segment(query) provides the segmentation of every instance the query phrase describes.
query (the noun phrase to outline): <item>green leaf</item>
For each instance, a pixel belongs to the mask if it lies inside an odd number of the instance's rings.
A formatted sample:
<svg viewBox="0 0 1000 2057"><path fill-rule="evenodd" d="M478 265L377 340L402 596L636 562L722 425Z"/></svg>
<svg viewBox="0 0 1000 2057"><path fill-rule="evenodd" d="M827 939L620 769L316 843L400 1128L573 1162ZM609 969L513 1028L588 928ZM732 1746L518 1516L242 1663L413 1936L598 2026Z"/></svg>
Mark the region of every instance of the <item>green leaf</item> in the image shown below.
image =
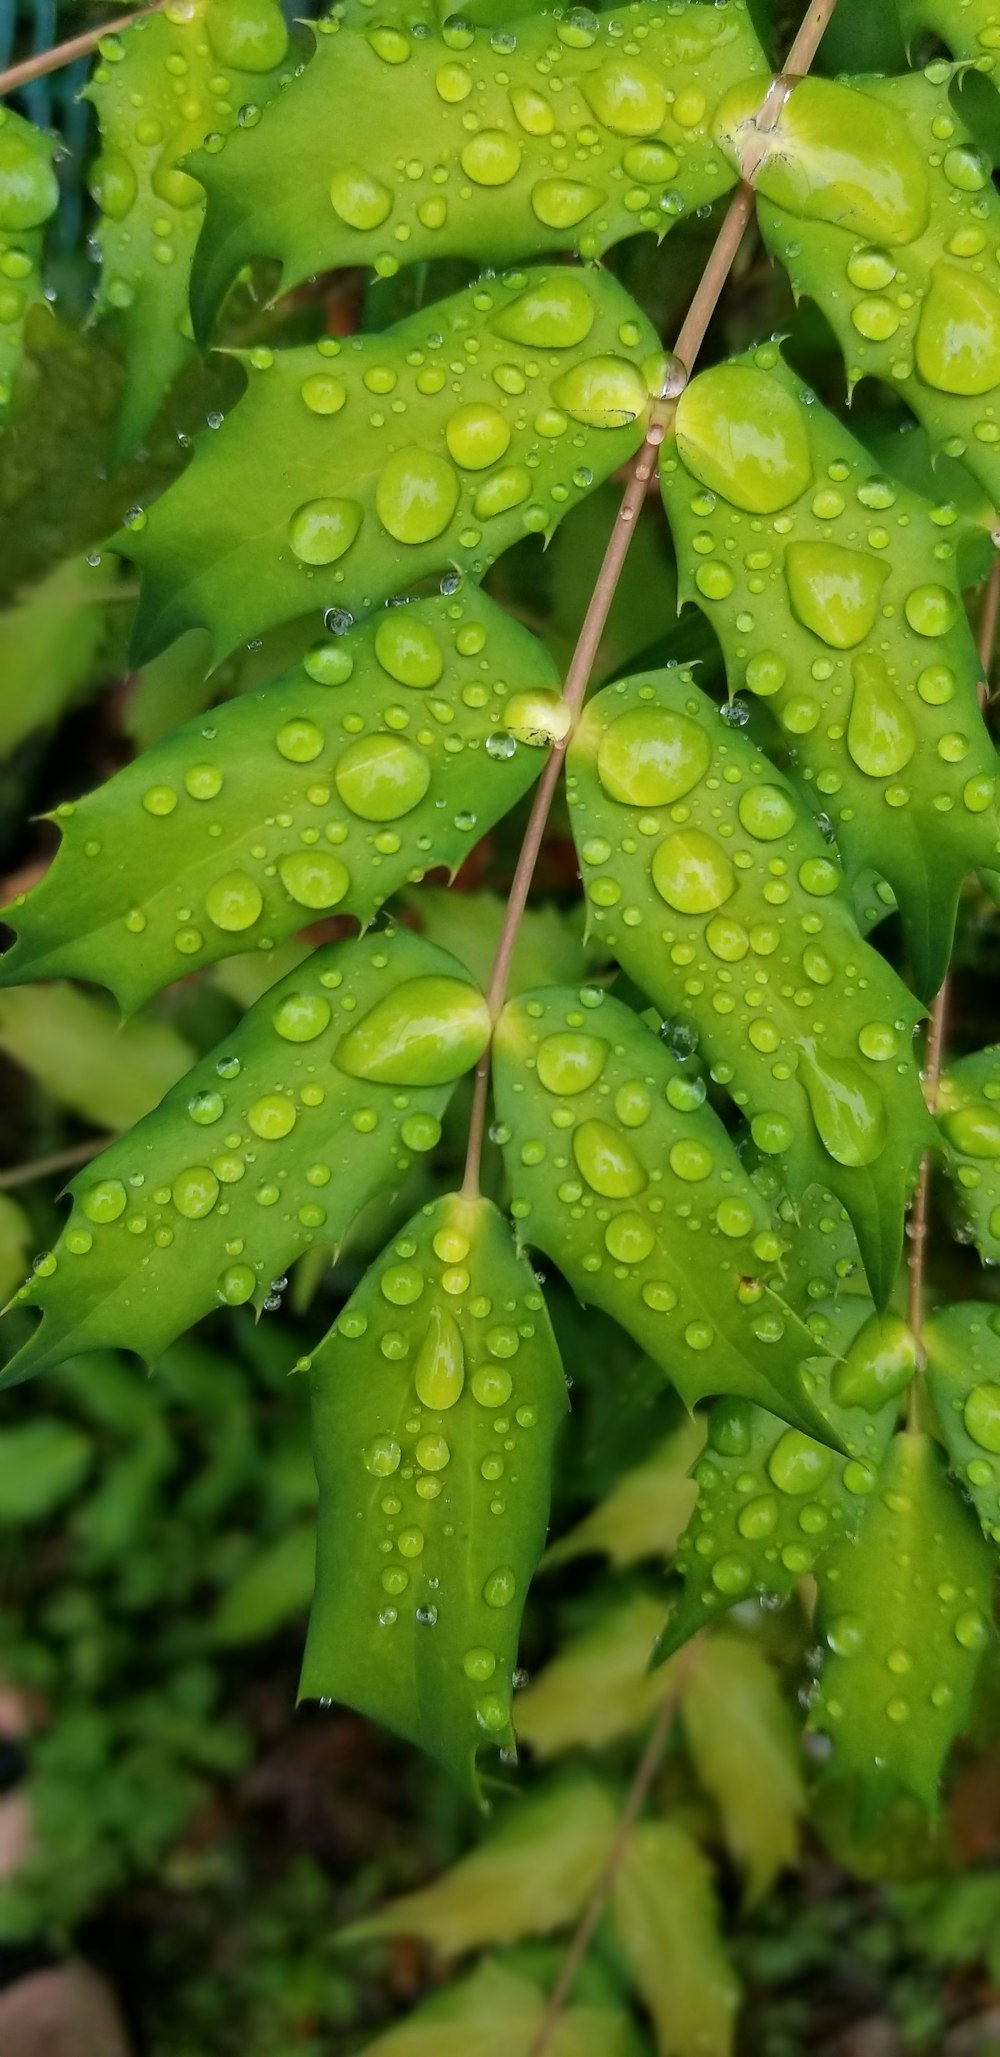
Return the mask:
<svg viewBox="0 0 1000 2057"><path fill-rule="evenodd" d="M650 1661L663 1625L664 1602L641 1593L613 1607L595 1627L566 1644L515 1701L515 1725L518 1736L543 1761L575 1748L597 1751L647 1725L661 1702L676 1689L670 1666L649 1671Z"/></svg>
<svg viewBox="0 0 1000 2057"><path fill-rule="evenodd" d="M438 33L392 26L342 29L334 18L316 24L316 56L302 77L270 107L257 130L230 135L219 155L198 157L193 167L210 197L192 283L192 312L204 335L236 272L255 255L279 259L285 292L314 274L339 266L370 265L383 277L428 258L481 256L497 267L569 247L591 260L624 236L650 229L662 237L673 222L725 193L734 181L711 138L711 111L728 86L766 68L743 1L721 10L705 4L685 7L682 19L649 16L640 4L579 24L534 15L501 39L458 22ZM350 109L350 124L330 124L331 100Z"/></svg>
<svg viewBox="0 0 1000 2057"><path fill-rule="evenodd" d="M41 1259L20 1297L41 1308L45 1318L2 1375L7 1384L84 1349L108 1345L132 1349L151 1362L168 1343L214 1306L266 1302L274 1278L318 1238L335 1247L368 1198L397 1184L417 1154L434 1146L453 1083L482 1053L490 1024L483 999L452 959L403 929L321 949L262 998L226 1042L195 1066L154 1111L78 1175L70 1187L73 1210L54 1251Z"/></svg>
<svg viewBox="0 0 1000 2057"><path fill-rule="evenodd" d="M678 551L681 599L701 606L723 643L731 692L747 689L767 701L818 808L828 810L852 884L872 870L887 878L898 901L918 992L932 999L947 969L960 887L967 872L996 861L996 753L979 709L977 694L981 668L963 604L955 550L968 528L953 505L935 505L879 474L868 452L821 406L771 343L697 377L679 400L674 441L659 463L663 495Z"/></svg>
<svg viewBox="0 0 1000 2057"><path fill-rule="evenodd" d="M4 1301L23 1276L28 1254L33 1238L33 1231L27 1216L17 1202L7 1194L0 1192L0 1300Z"/></svg>
<svg viewBox="0 0 1000 2057"><path fill-rule="evenodd" d="M545 1569L553 1569L588 1553L604 1555L617 1570L647 1558L663 1559L672 1557L697 1500L697 1486L688 1475L703 1447L705 1431L701 1418L691 1418L655 1448L648 1459L621 1475L610 1492L580 1521L547 1551Z"/></svg>
<svg viewBox="0 0 1000 2057"><path fill-rule="evenodd" d="M295 77L297 58L280 8L271 0L196 0L196 4L151 14L102 39L98 62L84 96L95 106L100 130L100 152L88 171L91 190L101 212L96 233L103 263L97 311L119 316L124 340L126 377L115 436L115 455L126 456L148 431L176 375L194 355L188 303L192 259L205 214L204 191L183 161L210 138L221 138L240 123L254 121L279 84Z"/></svg>
<svg viewBox="0 0 1000 2057"><path fill-rule="evenodd" d="M851 1217L874 1299L883 1306L891 1291L901 1250L905 1202L922 1152L936 1134L923 1102L911 1036L921 1010L886 962L859 936L837 867L795 789L692 683L683 668L623 680L589 701L569 751L568 790L593 927L662 1012L679 1018L685 1036L698 1037L713 1074L748 1115L755 1144L778 1159L793 1197L814 1182L835 1193Z"/></svg>
<svg viewBox="0 0 1000 2057"><path fill-rule="evenodd" d="M529 2057L543 2017L544 2000L536 1985L503 1966L487 1961L465 1979L417 2007L405 2020L366 2046L360 2057L469 2057L474 2048L475 2057ZM588 2005L572 2005L564 2010L547 2043L548 2057L635 2057L636 2046L630 2022L624 2014Z"/></svg>
<svg viewBox="0 0 1000 2057"><path fill-rule="evenodd" d="M938 1094L938 1118L945 1144L945 1162L962 1219L970 1231L980 1256L986 1263L1000 1262L1000 1045L971 1053L951 1064L942 1076Z"/></svg>
<svg viewBox="0 0 1000 2057"><path fill-rule="evenodd" d="M567 1405L562 1369L541 1292L492 1204L450 1195L424 1208L369 1271L312 1361L313 1441L320 1489L316 1589L300 1689L305 1697L344 1700L411 1739L475 1789L480 1746L513 1747L511 1704L521 1616L527 1590L545 1542L552 1444Z"/></svg>
<svg viewBox="0 0 1000 2057"><path fill-rule="evenodd" d="M430 1886L392 1901L380 1912L350 1926L342 1935L347 1942L379 1936L420 1936L443 1957L453 1957L483 1945L502 1945L526 1936L547 1934L571 1924L590 1896L605 1859L618 1817L605 1789L592 1780L581 1779L521 1802L499 1829Z"/></svg>
<svg viewBox="0 0 1000 2057"><path fill-rule="evenodd" d="M975 1301L940 1309L924 1327L928 1383L953 1471L976 1508L986 1537L1000 1544L1000 1468L995 1460L1000 1456L1000 1317L996 1308Z"/></svg>
<svg viewBox="0 0 1000 2057"><path fill-rule="evenodd" d="M806 1803L799 1738L774 1673L763 1652L748 1641L721 1633L702 1639L690 1656L683 1675L682 1716L687 1747L700 1782L718 1806L726 1846L736 1866L746 1875L748 1900L757 1901L770 1889L780 1872L796 1859L799 1825Z"/></svg>
<svg viewBox="0 0 1000 2057"><path fill-rule="evenodd" d="M870 1496L877 1490L880 1467L896 1422L898 1393L914 1372L913 1338L895 1315L864 1317L864 1307L849 1299L828 1309L818 1351L825 1345L834 1355L811 1364L817 1406L829 1405L830 1419L849 1454L844 1458L763 1410L737 1401L719 1401L709 1415L707 1446L693 1473L699 1489L698 1504L678 1549L677 1567L684 1589L662 1637L661 1654L667 1657L714 1618L751 1595L785 1598L803 1575L813 1570L839 1535L854 1536Z"/></svg>
<svg viewBox="0 0 1000 2057"><path fill-rule="evenodd" d="M291 1527L283 1536L254 1554L229 1582L209 1628L219 1644L235 1646L262 1641L287 1624L305 1615L313 1593L316 1550L314 1529L311 1525Z"/></svg>
<svg viewBox="0 0 1000 2057"><path fill-rule="evenodd" d="M936 61L924 71L894 78L809 79L796 84L766 136L754 122L760 87L731 95L717 117L715 133L732 162L746 161L759 197L758 216L766 244L787 270L795 294L811 297L828 318L843 351L850 387L868 376L895 386L936 443L963 460L995 501L1000 497L1000 457L995 436L1000 375L1000 293L988 275L1000 247L1000 198L992 185L990 164L952 106L950 89L961 68Z"/></svg>
<svg viewBox="0 0 1000 2057"><path fill-rule="evenodd" d="M689 1407L708 1393L737 1392L822 1433L801 1368L812 1349L809 1332L780 1302L782 1238L775 1233L770 1210L747 1175L722 1124L705 1101L704 1080L688 1078L657 1036L622 1004L598 990L554 988L508 1004L498 1025L494 1046L495 1089L515 1218L523 1238L555 1261L582 1300L611 1314L666 1372Z"/></svg>
<svg viewBox="0 0 1000 2057"><path fill-rule="evenodd" d="M11 1528L46 1518L76 1493L92 1462L94 1446L89 1436L67 1423L53 1418L41 1419L0 1429L0 1524Z"/></svg>
<svg viewBox="0 0 1000 2057"><path fill-rule="evenodd" d="M214 663L247 638L304 612L332 607L355 614L452 566L479 577L502 551L528 532L548 533L594 482L616 470L641 444L651 389L658 390L663 369L652 325L609 273L561 268L482 282L376 335L240 355L249 376L246 391L222 425L197 437L191 465L147 513L137 512L115 543L144 573L133 651L142 662L192 625L211 631Z"/></svg>
<svg viewBox="0 0 1000 2057"><path fill-rule="evenodd" d="M57 809L65 841L39 889L13 910L20 935L0 974L6 980L68 972L108 985L128 1010L167 982L232 952L266 950L335 907L366 924L397 888L437 865L456 870L472 846L525 792L544 764L545 751L515 742L506 725L527 704L558 711L556 673L541 644L471 586L459 596L413 603L316 647L278 682L187 724L83 800Z"/></svg>
<svg viewBox="0 0 1000 2057"><path fill-rule="evenodd" d="M730 2057L739 1992L737 1982L720 1939L718 1910L707 1862L692 1839L680 1828L665 1822L643 1822L629 1839L612 1893L612 1916L619 1945L654 2021L660 2057Z"/></svg>
<svg viewBox="0 0 1000 2057"><path fill-rule="evenodd" d="M970 1510L949 1483L941 1450L928 1437L902 1432L892 1441L876 1493L872 1495L856 1537L840 1542L823 1569L818 1622L826 1651L809 1725L829 1735L832 1746L830 1769L834 1776L856 1776L871 1806L882 1804L903 1787L929 1810L936 1807L940 1777L951 1743L968 1721L973 1688L983 1651L991 1640L993 1556Z"/></svg>
<svg viewBox="0 0 1000 2057"><path fill-rule="evenodd" d="M59 190L53 162L57 139L42 132L9 107L0 108L0 422L8 421L15 398L24 342L24 325L29 309L42 299L41 264L44 226L58 206Z"/></svg>
<svg viewBox="0 0 1000 2057"><path fill-rule="evenodd" d="M407 898L410 909L429 939L452 953L485 988L491 972L508 905L500 894L486 891L466 892L424 885ZM588 960L580 921L552 904L527 907L519 925L508 989L516 995L549 976L568 981L583 978Z"/></svg>
<svg viewBox="0 0 1000 2057"><path fill-rule="evenodd" d="M997 61L993 53L1000 51L1000 8L995 0L895 0L897 14L908 44L915 44L919 35L932 33L948 46L954 56L977 61L989 75Z"/></svg>
<svg viewBox="0 0 1000 2057"><path fill-rule="evenodd" d="M121 1024L106 1004L72 986L59 983L0 993L0 1048L31 1075L54 1101L99 1127L118 1131L141 1119L183 1075L192 1062L193 1051L177 1031L167 1023L143 1019Z"/></svg>
<svg viewBox="0 0 1000 2057"><path fill-rule="evenodd" d="M22 594L0 616L0 674L9 684L0 708L0 758L9 756L28 734L54 724L99 677L98 663L108 634L107 600L112 596L116 567L110 561L95 568L75 559L59 565Z"/></svg>

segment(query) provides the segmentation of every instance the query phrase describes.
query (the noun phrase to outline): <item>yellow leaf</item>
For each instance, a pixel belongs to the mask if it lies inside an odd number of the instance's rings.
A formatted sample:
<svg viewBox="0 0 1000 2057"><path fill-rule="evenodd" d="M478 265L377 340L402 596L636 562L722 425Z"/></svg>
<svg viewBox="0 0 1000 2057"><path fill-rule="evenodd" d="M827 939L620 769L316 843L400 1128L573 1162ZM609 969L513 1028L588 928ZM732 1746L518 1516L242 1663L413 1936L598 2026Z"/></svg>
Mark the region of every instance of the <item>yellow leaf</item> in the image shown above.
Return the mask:
<svg viewBox="0 0 1000 2057"><path fill-rule="evenodd" d="M667 1664L650 1673L649 1663L664 1622L665 1604L640 1593L605 1618L597 1627L568 1645L515 1701L515 1725L519 1736L543 1759L580 1745L597 1751L621 1736L643 1727L674 1684L674 1668Z"/></svg>

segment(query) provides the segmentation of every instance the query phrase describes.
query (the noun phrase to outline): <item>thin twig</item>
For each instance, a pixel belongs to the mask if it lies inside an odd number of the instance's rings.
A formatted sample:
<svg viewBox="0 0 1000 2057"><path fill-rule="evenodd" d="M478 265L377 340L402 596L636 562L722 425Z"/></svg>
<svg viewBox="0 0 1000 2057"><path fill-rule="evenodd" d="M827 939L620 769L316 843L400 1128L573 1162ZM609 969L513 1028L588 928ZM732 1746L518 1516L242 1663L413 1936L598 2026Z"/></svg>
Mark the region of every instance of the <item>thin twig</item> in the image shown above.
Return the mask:
<svg viewBox="0 0 1000 2057"><path fill-rule="evenodd" d="M743 182L732 199L677 338L673 366L663 393L652 409L646 437L631 470L564 683L563 698L575 720L583 703L605 627L647 491L655 475L658 452L705 339L707 330L753 214L754 194L750 184ZM517 938L573 725L565 738L554 745L536 792L510 891L487 992L488 1005L494 1025L504 1003ZM491 1055L489 1047L478 1063L475 1074L463 1195L472 1199L478 1194L489 1094ZM813 0L788 54L787 72L800 74L808 70L838 0ZM790 80L783 74L772 81L761 107L756 127L762 132L775 126L790 89Z"/></svg>
<svg viewBox="0 0 1000 2057"><path fill-rule="evenodd" d="M0 1191L14 1189L37 1179L72 1169L87 1162L104 1149L113 1138L104 1135L41 1158L21 1164L0 1172Z"/></svg>
<svg viewBox="0 0 1000 2057"><path fill-rule="evenodd" d="M62 68L97 47L104 38L145 17L161 11L165 0L155 0L153 4L122 15L93 29L84 32L46 51L36 53L0 72L0 97L5 96L37 78Z"/></svg>
<svg viewBox="0 0 1000 2057"><path fill-rule="evenodd" d="M928 1150L922 1160L910 1223L908 1319L910 1327L919 1344L922 1331L925 1261L930 1222L932 1155ZM931 1115L937 1112L950 1000L950 982L947 975L931 1009L922 1080L925 1100ZM1000 563L994 565L986 590L979 629L979 653L982 670L979 697L981 709L988 703L991 671L1000 617Z"/></svg>
<svg viewBox="0 0 1000 2057"><path fill-rule="evenodd" d="M570 1944L526 2057L544 2057L612 1892L629 1841L657 1773L678 1712L680 1689L678 1684L663 1700L651 1729L600 1872Z"/></svg>

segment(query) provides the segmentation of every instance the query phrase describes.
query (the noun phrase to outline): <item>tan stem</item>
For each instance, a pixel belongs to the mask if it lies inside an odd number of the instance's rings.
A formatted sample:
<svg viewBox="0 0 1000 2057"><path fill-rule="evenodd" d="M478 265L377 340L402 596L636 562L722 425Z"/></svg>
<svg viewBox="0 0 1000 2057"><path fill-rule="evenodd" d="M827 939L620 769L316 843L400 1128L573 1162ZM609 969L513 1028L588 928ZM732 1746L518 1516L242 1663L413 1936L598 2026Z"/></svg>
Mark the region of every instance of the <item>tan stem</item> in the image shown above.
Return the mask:
<svg viewBox="0 0 1000 2057"><path fill-rule="evenodd" d="M676 410L677 402L695 363L754 210L753 187L743 182L732 199L679 333L674 354L677 364L665 390L652 409L646 437L632 467L564 683L563 698L575 719L583 703L602 637L646 494L655 475L658 452ZM504 1004L517 939L570 735L554 746L536 793L514 875L487 992L494 1025ZM488 1105L491 1057L487 1048L475 1071L463 1194L473 1198L478 1193ZM808 70L838 0L812 0L788 54L787 72L801 74ZM762 104L757 126L763 131L776 124L789 89L785 74L772 82Z"/></svg>
<svg viewBox="0 0 1000 2057"><path fill-rule="evenodd" d="M908 1317L910 1327L919 1343L922 1331L925 1265L930 1219L932 1156L928 1151L922 1159L910 1223ZM937 1112L950 1000L950 981L946 977L931 1009L922 1081L926 1103L932 1115ZM986 589L979 629L979 652L983 675L979 691L980 705L984 707L989 697L990 676L1000 616L1000 564L999 560L994 566ZM915 1380L914 1385L914 1405L918 1405Z"/></svg>
<svg viewBox="0 0 1000 2057"><path fill-rule="evenodd" d="M34 54L0 72L0 97L7 95L35 79L60 69L93 50L107 36L115 34L132 23L160 11L165 0L155 0L155 4L124 14L91 30L86 31L46 51Z"/></svg>
<svg viewBox="0 0 1000 2057"><path fill-rule="evenodd" d="M101 1136L33 1161L29 1161L0 1172L0 1191L13 1189L32 1182L36 1179L72 1169L88 1161L104 1149L114 1138L110 1136Z"/></svg>

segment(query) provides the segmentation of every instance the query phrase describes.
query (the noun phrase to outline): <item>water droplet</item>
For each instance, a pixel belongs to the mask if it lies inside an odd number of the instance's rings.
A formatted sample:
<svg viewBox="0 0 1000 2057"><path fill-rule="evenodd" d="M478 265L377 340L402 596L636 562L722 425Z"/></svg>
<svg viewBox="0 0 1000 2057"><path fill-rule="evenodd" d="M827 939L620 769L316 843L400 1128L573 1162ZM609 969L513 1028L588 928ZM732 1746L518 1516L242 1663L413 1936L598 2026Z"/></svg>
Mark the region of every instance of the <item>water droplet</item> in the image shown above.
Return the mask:
<svg viewBox="0 0 1000 2057"><path fill-rule="evenodd" d="M346 226L362 231L369 231L381 225L391 213L393 203L391 191L360 165L353 164L344 167L333 175L329 189L330 200L337 215Z"/></svg>
<svg viewBox="0 0 1000 2057"><path fill-rule="evenodd" d="M515 177L520 167L522 152L520 144L502 128L487 128L479 131L463 148L460 154L461 165L467 176L480 185L491 188L506 185Z"/></svg>
<svg viewBox="0 0 1000 2057"><path fill-rule="evenodd" d="M587 1090L599 1078L608 1054L608 1044L603 1039L585 1034L566 1031L554 1033L543 1039L538 1048L537 1059L538 1076L545 1089L554 1094L570 1096Z"/></svg>
<svg viewBox="0 0 1000 2057"><path fill-rule="evenodd" d="M562 740L568 735L572 722L571 713L560 693L542 688L515 693L506 703L504 715L506 729L511 738L530 747L543 748Z"/></svg>
<svg viewBox="0 0 1000 2057"><path fill-rule="evenodd" d="M787 792L778 786L764 783L751 786L741 797L738 808L739 818L744 828L758 840L771 841L781 839L788 835L795 822L795 807Z"/></svg>
<svg viewBox="0 0 1000 2057"><path fill-rule="evenodd" d="M127 1195L123 1183L116 1179L103 1179L83 1193L81 1203L83 1212L91 1222L102 1225L112 1223L124 1213L127 1203Z"/></svg>
<svg viewBox="0 0 1000 2057"><path fill-rule="evenodd" d="M565 231L577 226L592 213L604 198L603 190L590 184L566 178L551 178L536 181L531 190L531 206L538 220L548 228Z"/></svg>
<svg viewBox="0 0 1000 2057"><path fill-rule="evenodd" d="M291 518L288 529L290 548L302 564L317 567L327 566L342 557L351 546L361 525L364 510L358 503L344 498L326 497L302 504Z"/></svg>
<svg viewBox="0 0 1000 2057"><path fill-rule="evenodd" d="M626 426L645 415L648 405L646 388L638 369L625 359L602 355L574 366L554 381L551 390L552 400L574 420L586 427L610 429Z"/></svg>
<svg viewBox="0 0 1000 2057"><path fill-rule="evenodd" d="M777 380L749 366L733 364L716 366L693 380L679 400L676 419L677 447L687 469L710 491L751 514L772 514L787 506L808 488L812 475L808 443L799 402Z"/></svg>
<svg viewBox="0 0 1000 2057"><path fill-rule="evenodd" d="M939 259L932 272L930 288L923 306L916 341L916 361L921 378L935 389L960 396L981 396L1000 383L1000 296L986 280Z"/></svg>
<svg viewBox="0 0 1000 2057"><path fill-rule="evenodd" d="M899 772L909 761L916 747L916 731L907 707L891 685L886 665L880 657L865 655L856 657L852 665L854 688L848 727L848 749L858 768L870 777L889 777Z"/></svg>
<svg viewBox="0 0 1000 2057"><path fill-rule="evenodd" d="M417 1353L414 1368L414 1384L418 1399L432 1411L443 1412L453 1406L461 1394L465 1377L464 1352L460 1330L452 1315L436 1303L431 1310L427 1328Z"/></svg>
<svg viewBox="0 0 1000 2057"><path fill-rule="evenodd" d="M865 1322L849 1347L843 1360L834 1365L831 1382L832 1396L839 1407L862 1407L873 1414L908 1387L916 1366L916 1345L911 1331L898 1316L890 1313L882 1316L874 1315Z"/></svg>
<svg viewBox="0 0 1000 2057"><path fill-rule="evenodd" d="M489 1409L495 1409L504 1404L510 1397L513 1386L511 1374L501 1365L483 1365L472 1373L470 1384L473 1395L480 1404Z"/></svg>
<svg viewBox="0 0 1000 2057"><path fill-rule="evenodd" d="M173 1204L183 1217L193 1220L202 1219L212 1211L217 1201L220 1188L218 1179L209 1167L193 1166L180 1173L174 1182L172 1193Z"/></svg>
<svg viewBox="0 0 1000 2057"><path fill-rule="evenodd" d="M252 1104L248 1111L247 1118L250 1127L257 1136L265 1140L280 1140L290 1133L296 1122L296 1110L289 1094L277 1092L262 1096Z"/></svg>
<svg viewBox="0 0 1000 2057"><path fill-rule="evenodd" d="M664 82L652 68L627 55L616 55L581 77L580 86L596 118L614 134L631 138L652 137L663 127L667 113L667 94Z"/></svg>
<svg viewBox="0 0 1000 2057"><path fill-rule="evenodd" d="M335 1063L353 1076L395 1084L437 1085L450 1083L477 1062L489 1040L492 1022L482 995L468 982L444 976L430 976L405 981L381 1000L343 1037L335 1052Z"/></svg>
<svg viewBox="0 0 1000 2057"><path fill-rule="evenodd" d="M312 1041L326 1029L331 1019L330 1003L320 994L299 991L285 994L272 1017L272 1024L278 1035L289 1042L302 1043Z"/></svg>
<svg viewBox="0 0 1000 2057"><path fill-rule="evenodd" d="M516 1589L516 1574L512 1566L502 1565L493 1570L483 1585L483 1599L488 1606L498 1609L505 1607L514 1600Z"/></svg>
<svg viewBox="0 0 1000 2057"><path fill-rule="evenodd" d="M829 543L792 543L785 552L785 572L793 610L798 620L829 646L841 650L852 649L870 634L875 624L888 567L870 555Z"/></svg>
<svg viewBox="0 0 1000 2057"><path fill-rule="evenodd" d="M494 1675L496 1667L496 1658L493 1652L483 1647L474 1647L467 1651L463 1659L463 1669L466 1677L475 1682L484 1682Z"/></svg>
<svg viewBox="0 0 1000 2057"><path fill-rule="evenodd" d="M574 1156L580 1171L592 1189L606 1198L630 1198L642 1191L647 1182L647 1174L630 1146L620 1134L606 1123L596 1120L587 1120L576 1126L572 1140Z"/></svg>
<svg viewBox="0 0 1000 2057"><path fill-rule="evenodd" d="M335 855L313 849L304 849L286 854L278 861L278 874L290 898L298 904L320 912L336 905L344 898L350 887L350 875L345 865Z"/></svg>
<svg viewBox="0 0 1000 2057"><path fill-rule="evenodd" d="M1000 1453L1000 1384L985 1383L976 1386L966 1400L964 1411L964 1424L969 1435L980 1447L994 1453Z"/></svg>
<svg viewBox="0 0 1000 2057"><path fill-rule="evenodd" d="M448 527L458 502L459 482L453 467L444 457L415 445L396 452L383 470L376 489L376 507L383 526L397 541L413 546L434 540Z"/></svg>
<svg viewBox="0 0 1000 2057"><path fill-rule="evenodd" d="M711 760L711 746L704 728L691 717L662 710L638 708L621 715L605 730L598 749L598 772L602 785L611 798L623 804L649 808L673 802L688 793L704 775Z"/></svg>
<svg viewBox="0 0 1000 2057"><path fill-rule="evenodd" d="M798 1497L815 1492L827 1476L831 1462L831 1452L796 1429L787 1429L769 1455L767 1467L769 1476L782 1493Z"/></svg>
<svg viewBox="0 0 1000 2057"><path fill-rule="evenodd" d="M334 779L341 800L355 815L364 820L383 822L399 819L417 806L430 785L431 767L424 753L402 738L382 730L349 744L335 766Z"/></svg>
<svg viewBox="0 0 1000 2057"><path fill-rule="evenodd" d="M654 1234L648 1222L639 1213L624 1212L617 1215L605 1230L605 1244L612 1257L622 1264L639 1264L650 1255L655 1245Z"/></svg>
<svg viewBox="0 0 1000 2057"><path fill-rule="evenodd" d="M489 467L503 456L510 443L510 429L502 414L488 403L472 402L458 409L446 423L445 437L452 459L464 469L479 470Z"/></svg>
<svg viewBox="0 0 1000 2057"><path fill-rule="evenodd" d="M857 1167L873 1163L885 1147L888 1130L886 1105L879 1087L852 1060L818 1055L815 1041L804 1039L800 1046L800 1071L818 1134L830 1157L846 1167Z"/></svg>
<svg viewBox="0 0 1000 2057"><path fill-rule="evenodd" d="M595 314L593 297L583 277L568 270L557 270L535 282L494 317L493 326L501 337L533 349L570 348L584 341L593 326Z"/></svg>
<svg viewBox="0 0 1000 2057"><path fill-rule="evenodd" d="M678 912L692 914L711 912L725 902L734 891L736 882L733 868L718 842L701 830L686 829L669 836L657 847L652 859L652 880L661 897Z"/></svg>
<svg viewBox="0 0 1000 2057"><path fill-rule="evenodd" d="M731 160L742 172L745 152L755 188L776 204L803 218L833 223L880 245L908 244L923 232L929 215L929 186L924 164L903 117L883 100L867 99L845 86L826 79L808 78L796 83L772 128L766 135L757 123L761 92L756 78L730 90L717 106L713 133Z"/></svg>

